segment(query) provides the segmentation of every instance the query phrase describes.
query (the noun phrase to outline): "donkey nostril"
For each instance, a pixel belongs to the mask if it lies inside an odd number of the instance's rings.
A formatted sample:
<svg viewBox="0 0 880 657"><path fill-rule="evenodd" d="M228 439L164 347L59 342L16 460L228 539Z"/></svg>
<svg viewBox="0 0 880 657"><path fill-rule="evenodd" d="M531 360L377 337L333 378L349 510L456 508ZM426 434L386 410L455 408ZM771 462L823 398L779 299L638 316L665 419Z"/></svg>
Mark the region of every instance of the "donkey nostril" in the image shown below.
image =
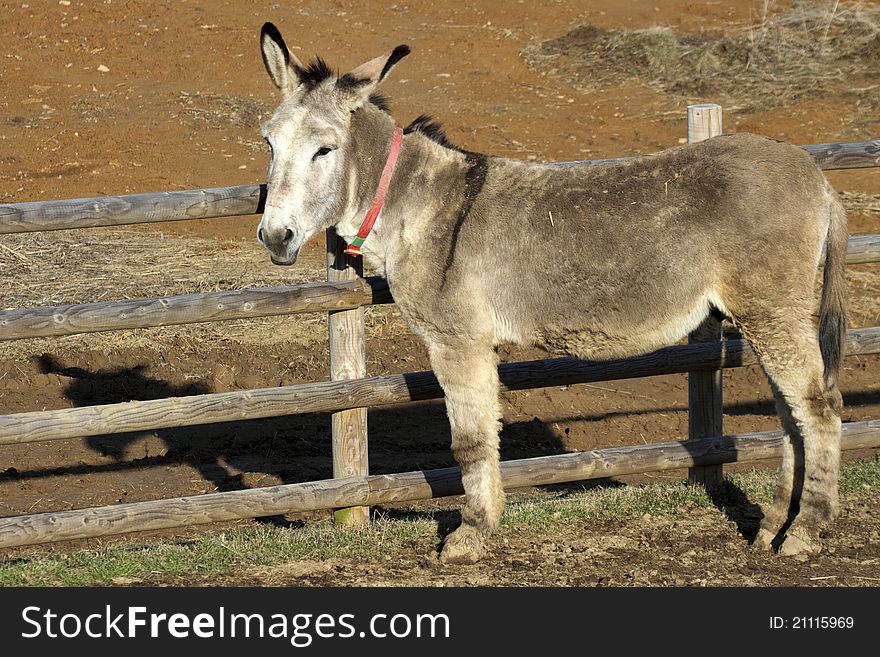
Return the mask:
<svg viewBox="0 0 880 657"><path fill-rule="evenodd" d="M288 228L285 232L284 242L288 242L292 239L293 235L293 234L292 230Z"/></svg>
<svg viewBox="0 0 880 657"><path fill-rule="evenodd" d="M258 230L258 239L261 243L265 243L264 234L263 229L261 228L259 229Z"/></svg>

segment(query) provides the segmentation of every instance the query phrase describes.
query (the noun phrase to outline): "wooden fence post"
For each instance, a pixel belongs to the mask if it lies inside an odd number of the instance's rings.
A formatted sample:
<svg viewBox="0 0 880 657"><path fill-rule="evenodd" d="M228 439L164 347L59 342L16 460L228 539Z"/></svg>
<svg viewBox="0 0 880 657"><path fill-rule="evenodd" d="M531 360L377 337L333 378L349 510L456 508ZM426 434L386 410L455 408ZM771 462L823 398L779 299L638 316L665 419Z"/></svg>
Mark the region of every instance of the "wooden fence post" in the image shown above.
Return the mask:
<svg viewBox="0 0 880 657"><path fill-rule="evenodd" d="M688 373L688 438L698 440L703 438L722 436L723 429L722 370L716 370ZM688 106L688 143L695 143L722 134L722 107L716 104L699 104ZM691 484L701 484L708 488L719 486L723 480L723 467L721 464L689 468L688 479ZM689 343L714 342L722 340L722 323L714 317L708 317L689 337Z"/></svg>
<svg viewBox="0 0 880 657"><path fill-rule="evenodd" d="M346 380L366 377L365 330L363 307L350 310L334 311L329 312L329 340L331 380ZM335 413L331 416L332 436L333 477L338 478L369 474L368 449L367 408L356 408ZM327 230L327 282L337 282L353 280L362 275L362 259L349 256L344 253L347 243L336 235L335 229L331 228ZM369 523L369 507L351 507L334 511L334 520L340 524L365 525Z"/></svg>

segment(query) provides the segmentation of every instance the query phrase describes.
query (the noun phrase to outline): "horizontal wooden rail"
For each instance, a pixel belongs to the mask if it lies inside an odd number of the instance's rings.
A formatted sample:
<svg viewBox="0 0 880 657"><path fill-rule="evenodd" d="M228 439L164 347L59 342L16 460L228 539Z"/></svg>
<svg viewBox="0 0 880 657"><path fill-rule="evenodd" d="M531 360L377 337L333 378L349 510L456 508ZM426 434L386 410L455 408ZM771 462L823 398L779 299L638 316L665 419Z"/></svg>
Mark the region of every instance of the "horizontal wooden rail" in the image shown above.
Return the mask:
<svg viewBox="0 0 880 657"><path fill-rule="evenodd" d="M65 439L93 435L103 435L317 412L337 412L342 410L441 398L443 394L433 372L424 371L340 381L328 381L287 386L63 409L0 415L0 445ZM725 342L671 346L637 358L602 362L592 362L561 358L503 364L498 368L503 391L517 390L744 366L758 362L752 351L744 340L729 340ZM847 355L880 353L880 327L851 330L847 337Z"/></svg>
<svg viewBox="0 0 880 657"><path fill-rule="evenodd" d="M341 310L370 305L394 303L387 282L378 276L354 281L310 283L296 286L280 286L129 300L16 309L0 311L0 341L87 333L282 315L298 313ZM850 237L847 254L847 264L862 264L880 261L880 234Z"/></svg>
<svg viewBox="0 0 880 657"><path fill-rule="evenodd" d="M266 185L243 185L231 187L78 199L0 204L0 234L70 229L246 215L262 213L266 195ZM873 167L880 166L880 140L858 142L845 142L801 146L813 155L820 167L827 170ZM555 163L564 166L601 164L631 158L605 159Z"/></svg>
<svg viewBox="0 0 880 657"><path fill-rule="evenodd" d="M59 336L114 330L152 327L323 311L333 311L393 302L387 282L379 276L344 282L320 282L291 286L280 286L118 301L17 309L0 312L0 341L38 337Z"/></svg>
<svg viewBox="0 0 880 657"><path fill-rule="evenodd" d="M0 233L15 233L109 226L247 215L261 213L265 202L266 185L243 185L240 186L77 199L29 202L13 204L0 204Z"/></svg>
<svg viewBox="0 0 880 657"><path fill-rule="evenodd" d="M395 474L360 476L116 505L0 518L0 548L96 537L290 513L413 501L461 494L463 490L458 467ZM501 463L502 485L508 489L728 463L753 461L780 457L783 436L781 430L683 441L674 441L506 461ZM843 424L841 445L842 450L865 449L880 446L880 420Z"/></svg>
<svg viewBox="0 0 880 657"><path fill-rule="evenodd" d="M821 169L826 170L834 170L875 167L880 166L880 139L861 142L843 142L807 145L801 146L812 155Z"/></svg>
<svg viewBox="0 0 880 657"><path fill-rule="evenodd" d="M880 261L880 235L858 235L849 237L846 259L847 265L873 263Z"/></svg>

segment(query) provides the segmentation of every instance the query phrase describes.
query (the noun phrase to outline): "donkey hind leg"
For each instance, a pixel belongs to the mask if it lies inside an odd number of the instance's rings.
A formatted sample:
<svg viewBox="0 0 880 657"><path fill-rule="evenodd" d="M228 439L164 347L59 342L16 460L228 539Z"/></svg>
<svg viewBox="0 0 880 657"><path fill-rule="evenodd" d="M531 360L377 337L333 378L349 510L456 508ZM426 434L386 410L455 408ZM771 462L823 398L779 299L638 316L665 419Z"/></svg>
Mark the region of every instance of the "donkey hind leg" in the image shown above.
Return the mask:
<svg viewBox="0 0 880 657"><path fill-rule="evenodd" d="M814 329L805 321L794 325L789 322L777 331L760 331L760 337L755 334L754 327L742 327L759 356L773 388L778 413L785 433L782 462L773 502L766 512L755 541L755 547L769 549L778 545L781 555L820 551L819 532L834 519L838 510L838 481L842 399L836 386L828 390L823 377L823 363Z"/></svg>
<svg viewBox="0 0 880 657"><path fill-rule="evenodd" d="M461 525L444 540L440 556L441 562L453 564L468 564L477 562L484 554L486 538L498 527L504 507L504 494L500 479L499 458L500 406L496 355L492 347L458 343L454 346L430 345L429 350L431 364L445 394L447 410L451 428L453 455L462 472L462 480L466 498L462 513Z"/></svg>

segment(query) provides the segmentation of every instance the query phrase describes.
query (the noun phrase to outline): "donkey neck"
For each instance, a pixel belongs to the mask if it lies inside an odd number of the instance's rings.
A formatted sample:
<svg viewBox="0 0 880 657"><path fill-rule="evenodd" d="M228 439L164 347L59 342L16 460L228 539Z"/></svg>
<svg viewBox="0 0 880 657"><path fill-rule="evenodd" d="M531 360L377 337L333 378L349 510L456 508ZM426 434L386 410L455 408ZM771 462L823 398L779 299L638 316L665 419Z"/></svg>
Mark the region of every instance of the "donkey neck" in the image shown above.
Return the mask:
<svg viewBox="0 0 880 657"><path fill-rule="evenodd" d="M385 264L393 249L404 245L406 223L430 211L430 199L434 198L433 181L451 168L467 168L465 153L444 146L417 132L410 132L404 139L397 166L381 212L373 228L363 245L362 252L369 266L384 273ZM390 151L394 121L386 112L368 105L352 115L351 132L351 158L353 170L348 195L348 206L350 210L345 218L337 224L337 233L349 242L354 238L372 202Z"/></svg>

